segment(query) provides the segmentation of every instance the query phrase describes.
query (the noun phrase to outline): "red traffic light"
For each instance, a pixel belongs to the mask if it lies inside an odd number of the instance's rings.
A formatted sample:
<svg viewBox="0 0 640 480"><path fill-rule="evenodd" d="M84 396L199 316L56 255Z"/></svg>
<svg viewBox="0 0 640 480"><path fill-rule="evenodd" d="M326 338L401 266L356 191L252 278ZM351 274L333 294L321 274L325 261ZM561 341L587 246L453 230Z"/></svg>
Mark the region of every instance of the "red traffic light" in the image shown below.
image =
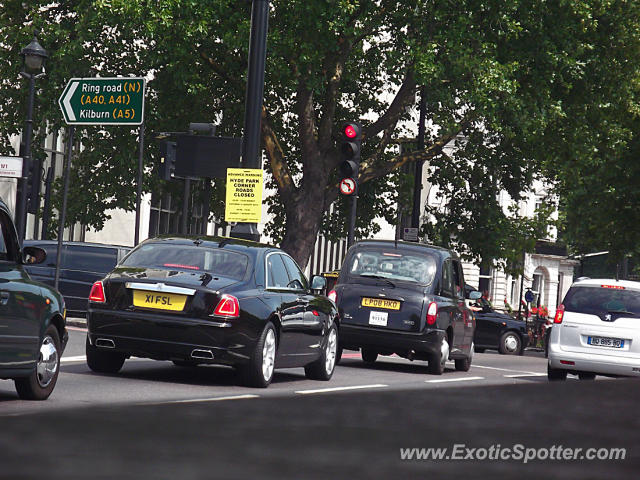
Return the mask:
<svg viewBox="0 0 640 480"><path fill-rule="evenodd" d="M344 128L344 133L347 138L352 139L356 137L358 132L357 131L355 126L351 124L347 124Z"/></svg>

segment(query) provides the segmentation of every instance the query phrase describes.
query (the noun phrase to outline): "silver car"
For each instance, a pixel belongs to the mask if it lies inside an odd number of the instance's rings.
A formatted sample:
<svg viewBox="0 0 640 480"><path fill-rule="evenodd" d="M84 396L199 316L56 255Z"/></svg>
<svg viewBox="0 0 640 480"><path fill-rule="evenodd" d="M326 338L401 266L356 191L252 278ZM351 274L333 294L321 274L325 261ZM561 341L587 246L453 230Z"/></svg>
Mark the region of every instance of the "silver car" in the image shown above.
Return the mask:
<svg viewBox="0 0 640 480"><path fill-rule="evenodd" d="M609 375L640 376L640 282L609 279L584 279L575 282L567 293L562 305L558 307L550 337L548 359L548 380L565 380L568 373L577 374L580 379L592 379L598 374Z"/></svg>

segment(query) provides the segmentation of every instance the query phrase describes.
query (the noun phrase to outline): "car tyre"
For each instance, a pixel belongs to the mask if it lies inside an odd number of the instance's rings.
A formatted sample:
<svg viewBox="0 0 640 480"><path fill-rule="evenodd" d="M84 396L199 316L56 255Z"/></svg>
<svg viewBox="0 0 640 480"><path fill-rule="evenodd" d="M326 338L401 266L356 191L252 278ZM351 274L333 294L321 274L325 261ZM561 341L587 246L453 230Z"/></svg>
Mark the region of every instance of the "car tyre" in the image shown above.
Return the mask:
<svg viewBox="0 0 640 480"><path fill-rule="evenodd" d="M121 370L126 358L125 354L117 352L100 349L90 344L88 337L86 343L86 358L87 364L91 370L98 373L115 374Z"/></svg>
<svg viewBox="0 0 640 480"><path fill-rule="evenodd" d="M548 380L553 381L562 381L566 380L568 371L561 369L555 369L548 365Z"/></svg>
<svg viewBox="0 0 640 480"><path fill-rule="evenodd" d="M472 345L469 354L466 358L462 359L455 359L455 367L456 371L461 371L465 372L469 371L470 367L471 367L474 349L473 343Z"/></svg>
<svg viewBox="0 0 640 480"><path fill-rule="evenodd" d="M439 353L432 355L428 361L428 370L430 374L437 375L442 375L445 369L445 365L449 355L449 344L447 338L443 337Z"/></svg>
<svg viewBox="0 0 640 480"><path fill-rule="evenodd" d="M274 369L277 349L277 339L275 327L270 321L265 326L254 348L254 350L247 364L239 366L238 370L243 384L249 387L260 388L264 388L268 387L273 378Z"/></svg>
<svg viewBox="0 0 640 480"><path fill-rule="evenodd" d="M366 363L372 364L376 361L378 356L378 352L374 350L367 348L362 348L361 352L362 360Z"/></svg>
<svg viewBox="0 0 640 480"><path fill-rule="evenodd" d="M579 379L582 380L594 380L596 376L596 374L594 373L586 372L582 372L578 374Z"/></svg>
<svg viewBox="0 0 640 480"><path fill-rule="evenodd" d="M342 357L343 351L343 347L339 345L336 353L336 365L340 363Z"/></svg>
<svg viewBox="0 0 640 480"><path fill-rule="evenodd" d="M27 377L16 378L14 381L17 393L20 398L26 400L46 400L51 394L56 384L59 372L60 364L60 341L58 331L54 325L49 325L45 332L44 336L39 348L37 364L33 372Z"/></svg>
<svg viewBox="0 0 640 480"><path fill-rule="evenodd" d="M334 322L331 326L327 335L326 344L322 351L319 359L305 367L305 373L307 378L315 380L326 381L330 380L335 370L338 346L338 331Z"/></svg>
<svg viewBox="0 0 640 480"><path fill-rule="evenodd" d="M514 332L510 331L504 333L500 339L499 350L500 354L511 355L516 355L520 354L522 347L522 342L518 334Z"/></svg>

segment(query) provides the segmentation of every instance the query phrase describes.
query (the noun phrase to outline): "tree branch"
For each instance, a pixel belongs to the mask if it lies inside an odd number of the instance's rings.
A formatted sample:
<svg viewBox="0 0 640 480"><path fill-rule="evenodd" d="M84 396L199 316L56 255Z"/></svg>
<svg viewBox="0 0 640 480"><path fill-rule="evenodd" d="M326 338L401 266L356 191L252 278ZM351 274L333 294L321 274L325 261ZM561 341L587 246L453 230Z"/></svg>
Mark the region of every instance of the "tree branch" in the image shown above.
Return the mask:
<svg viewBox="0 0 640 480"><path fill-rule="evenodd" d="M286 203L296 191L296 187L286 164L284 152L278 139L272 127L265 107L263 105L262 112L262 138L268 160L269 160L273 176L278 186L279 191Z"/></svg>
<svg viewBox="0 0 640 480"><path fill-rule="evenodd" d="M410 65L401 86L386 112L375 122L364 130L364 135L365 139L374 137L379 133L395 125L409 103L415 99L415 94L417 90L417 86L413 69Z"/></svg>

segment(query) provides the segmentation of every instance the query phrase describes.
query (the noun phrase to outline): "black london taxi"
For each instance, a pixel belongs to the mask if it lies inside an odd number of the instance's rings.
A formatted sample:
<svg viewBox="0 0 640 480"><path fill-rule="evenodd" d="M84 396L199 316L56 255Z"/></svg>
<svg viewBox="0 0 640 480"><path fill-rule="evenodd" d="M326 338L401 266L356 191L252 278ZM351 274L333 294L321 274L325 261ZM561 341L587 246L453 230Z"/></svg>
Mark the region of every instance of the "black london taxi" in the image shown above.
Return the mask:
<svg viewBox="0 0 640 480"><path fill-rule="evenodd" d="M472 361L475 320L465 302L463 270L458 257L451 250L415 243L380 240L366 240L355 243L348 251L337 282L329 296L337 305L341 317L340 348L361 351L362 359L369 363L375 362L379 355L396 355L413 360L427 360L429 373L441 375L449 358L454 360L456 370L468 371ZM481 292L474 292L474 297L479 297Z"/></svg>

